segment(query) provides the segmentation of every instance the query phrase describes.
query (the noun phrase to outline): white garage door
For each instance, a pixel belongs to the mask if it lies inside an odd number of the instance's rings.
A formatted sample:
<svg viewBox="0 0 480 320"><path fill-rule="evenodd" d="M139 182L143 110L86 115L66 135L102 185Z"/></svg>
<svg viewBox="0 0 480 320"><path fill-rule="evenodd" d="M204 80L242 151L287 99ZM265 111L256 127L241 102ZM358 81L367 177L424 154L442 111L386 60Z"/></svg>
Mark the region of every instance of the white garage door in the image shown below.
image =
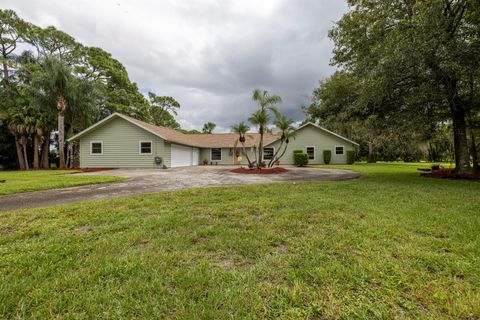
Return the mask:
<svg viewBox="0 0 480 320"><path fill-rule="evenodd" d="M171 146L171 166L174 167L191 166L192 164L192 148L173 144Z"/></svg>

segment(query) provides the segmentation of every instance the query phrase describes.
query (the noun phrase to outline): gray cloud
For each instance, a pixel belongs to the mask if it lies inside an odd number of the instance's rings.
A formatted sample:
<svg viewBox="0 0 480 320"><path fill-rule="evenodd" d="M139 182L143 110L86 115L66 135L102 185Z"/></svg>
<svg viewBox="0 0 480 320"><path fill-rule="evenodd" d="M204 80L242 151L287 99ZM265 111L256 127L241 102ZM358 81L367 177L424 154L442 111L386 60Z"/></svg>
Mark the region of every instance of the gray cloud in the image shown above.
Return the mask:
<svg viewBox="0 0 480 320"><path fill-rule="evenodd" d="M220 130L228 130L231 124L245 119L256 108L250 97L254 87L265 89L282 96L283 102L279 107L284 113L296 120L303 120L300 105L308 103L308 97L320 80L331 74L334 69L328 65L331 57L332 44L327 36L328 31L348 8L344 0L200 0L184 1L166 0L162 1L94 0L75 1L45 0L41 2L34 0L4 0L2 6L13 9L26 20L41 26L53 25L70 34L85 45L101 47L111 53L126 66L132 80L136 82L143 92L153 91L158 94L174 96L182 105L178 119L185 128L200 128L205 121L217 122Z"/></svg>

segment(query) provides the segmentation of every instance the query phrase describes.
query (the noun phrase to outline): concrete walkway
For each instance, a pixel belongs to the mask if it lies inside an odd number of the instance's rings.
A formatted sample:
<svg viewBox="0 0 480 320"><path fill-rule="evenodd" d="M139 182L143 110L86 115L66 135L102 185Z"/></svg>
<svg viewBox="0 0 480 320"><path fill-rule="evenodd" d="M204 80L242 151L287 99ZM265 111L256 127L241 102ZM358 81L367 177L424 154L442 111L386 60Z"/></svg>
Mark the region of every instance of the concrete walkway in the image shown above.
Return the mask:
<svg viewBox="0 0 480 320"><path fill-rule="evenodd" d="M120 169L88 173L80 173L80 175L93 175L116 176L128 178L126 181L42 191L0 196L0 211L41 207L64 204L81 201L119 197L123 196L193 188L202 188L218 186L229 186L251 184L262 184L295 181L314 181L345 180L358 178L360 174L349 170L306 168L298 168L294 167L288 168L289 172L280 174L260 175L234 174L229 171L234 167L216 166L199 166L193 167L175 168L166 170L158 169Z"/></svg>

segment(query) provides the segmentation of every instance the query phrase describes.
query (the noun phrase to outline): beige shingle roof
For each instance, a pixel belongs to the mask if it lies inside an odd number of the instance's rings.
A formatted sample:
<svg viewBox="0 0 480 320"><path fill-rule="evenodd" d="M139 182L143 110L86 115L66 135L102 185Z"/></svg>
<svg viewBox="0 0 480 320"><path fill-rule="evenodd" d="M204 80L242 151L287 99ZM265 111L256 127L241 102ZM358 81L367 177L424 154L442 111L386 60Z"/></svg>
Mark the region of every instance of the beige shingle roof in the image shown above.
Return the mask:
<svg viewBox="0 0 480 320"><path fill-rule="evenodd" d="M232 133L192 134L185 134L176 130L168 128L153 125L127 116L121 115L124 117L149 131L156 133L165 139L171 142L192 146L209 148L216 147L233 147L238 138L238 134ZM256 133L250 133L246 135L245 147L251 147L259 144L260 134ZM266 133L264 136L264 146L280 138L277 135Z"/></svg>

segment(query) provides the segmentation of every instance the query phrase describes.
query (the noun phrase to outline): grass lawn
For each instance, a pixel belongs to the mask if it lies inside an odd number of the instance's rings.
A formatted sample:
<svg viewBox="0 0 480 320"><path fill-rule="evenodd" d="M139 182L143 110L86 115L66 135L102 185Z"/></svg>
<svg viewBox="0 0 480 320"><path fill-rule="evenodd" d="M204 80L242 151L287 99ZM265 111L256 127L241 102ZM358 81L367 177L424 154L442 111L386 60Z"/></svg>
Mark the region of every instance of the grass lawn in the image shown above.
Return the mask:
<svg viewBox="0 0 480 320"><path fill-rule="evenodd" d="M361 179L339 182L309 182L191 190L136 196L50 208L0 213L0 318L109 318L234 319L272 318L289 319L480 319L480 183L422 178L416 170L419 165L377 164L348 166L365 174Z"/></svg>
<svg viewBox="0 0 480 320"><path fill-rule="evenodd" d="M109 182L123 180L122 178L102 176L80 176L73 173L76 171L66 170L68 171L54 170L34 170L30 171L0 171L0 180L6 180L6 183L0 183L0 195L4 195L23 192L37 191L42 190L68 187Z"/></svg>

